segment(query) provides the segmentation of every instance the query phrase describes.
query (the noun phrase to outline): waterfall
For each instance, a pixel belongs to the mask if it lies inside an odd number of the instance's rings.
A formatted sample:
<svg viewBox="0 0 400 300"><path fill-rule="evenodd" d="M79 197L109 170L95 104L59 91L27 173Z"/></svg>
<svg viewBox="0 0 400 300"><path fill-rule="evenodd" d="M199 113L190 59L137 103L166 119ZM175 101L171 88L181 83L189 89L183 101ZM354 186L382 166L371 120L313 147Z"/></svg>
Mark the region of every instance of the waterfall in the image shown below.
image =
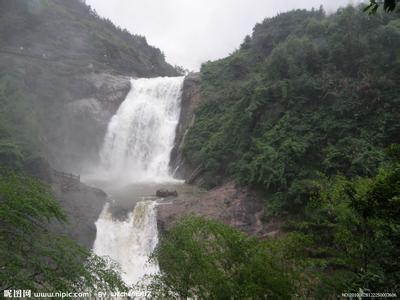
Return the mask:
<svg viewBox="0 0 400 300"><path fill-rule="evenodd" d="M161 77L148 79L137 79L131 80L131 89L126 98L110 121L100 153L100 166L94 173L97 179L114 184L118 183L142 185L159 182L172 181L169 170L170 153L173 147L175 132L179 117L181 93L184 77ZM156 202L143 196L123 221L113 217L111 206L118 206L118 198L111 205L107 204L96 223L97 233L93 251L100 256L108 256L120 264L123 280L128 284L135 284L144 274L153 274L158 271L158 266L149 264L148 258L158 241L157 223L155 210ZM134 195L129 193L129 199L135 203Z"/></svg>
<svg viewBox="0 0 400 300"><path fill-rule="evenodd" d="M170 179L169 166L170 153L173 147L176 127L179 120L181 92L184 77L160 77L156 78L131 80L131 89L126 98L110 121L100 154L101 166L104 174L110 179L121 182L146 182L164 181Z"/></svg>
<svg viewBox="0 0 400 300"><path fill-rule="evenodd" d="M135 284L142 276L154 274L158 271L158 266L148 262L148 258L151 253L157 244L158 240L157 225L155 207L155 201L142 201L137 203L134 209L129 215L127 219L122 221L113 219L112 215L108 208L107 204L96 223L97 233L96 240L94 244L94 251L97 255L104 256L109 256L120 264L122 278L126 284Z"/></svg>

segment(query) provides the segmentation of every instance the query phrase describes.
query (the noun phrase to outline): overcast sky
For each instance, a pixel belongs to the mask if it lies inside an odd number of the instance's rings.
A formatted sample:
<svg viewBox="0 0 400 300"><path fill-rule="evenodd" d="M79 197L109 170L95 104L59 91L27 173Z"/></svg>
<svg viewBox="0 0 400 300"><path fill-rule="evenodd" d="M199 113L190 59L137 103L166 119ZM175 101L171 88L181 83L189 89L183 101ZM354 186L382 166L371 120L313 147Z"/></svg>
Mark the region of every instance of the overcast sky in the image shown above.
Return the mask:
<svg viewBox="0 0 400 300"><path fill-rule="evenodd" d="M257 22L261 22L264 18L273 16L278 13L297 8L317 8L322 4L327 12L331 12L344 5L358 3L358 0L286 0L282 1L270 0L86 0L86 3L96 10L99 15L108 18L120 27L125 28L132 33L143 35L147 38L148 43L162 49L169 63L179 65L192 70L198 70L202 62L222 58L228 55L240 45L246 35L251 33L254 26Z"/></svg>

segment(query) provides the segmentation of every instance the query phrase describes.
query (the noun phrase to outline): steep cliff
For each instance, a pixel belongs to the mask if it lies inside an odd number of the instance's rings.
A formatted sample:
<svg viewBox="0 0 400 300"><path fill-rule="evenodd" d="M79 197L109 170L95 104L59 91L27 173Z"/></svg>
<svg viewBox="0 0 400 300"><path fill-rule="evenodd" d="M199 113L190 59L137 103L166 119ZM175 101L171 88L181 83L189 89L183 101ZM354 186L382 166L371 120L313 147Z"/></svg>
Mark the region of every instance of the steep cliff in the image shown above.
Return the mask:
<svg viewBox="0 0 400 300"><path fill-rule="evenodd" d="M174 146L171 152L170 163L170 167L173 173L176 178L185 179L190 178L195 168L184 156L182 151L185 141L185 137L190 127L194 124L195 112L201 102L200 91L200 84L201 80L200 73L190 73L185 77L182 89L181 108L179 119L176 131Z"/></svg>

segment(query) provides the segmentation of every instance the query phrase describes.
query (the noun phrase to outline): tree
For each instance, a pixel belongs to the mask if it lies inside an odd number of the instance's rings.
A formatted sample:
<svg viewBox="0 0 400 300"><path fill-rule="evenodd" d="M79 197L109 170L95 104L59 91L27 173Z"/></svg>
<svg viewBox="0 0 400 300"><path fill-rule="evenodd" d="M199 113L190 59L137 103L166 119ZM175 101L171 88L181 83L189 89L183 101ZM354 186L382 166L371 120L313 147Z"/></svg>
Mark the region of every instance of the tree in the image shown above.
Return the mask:
<svg viewBox="0 0 400 300"><path fill-rule="evenodd" d="M0 177L0 291L11 289L30 289L34 291L92 291L99 289L106 291L126 291L126 286L122 281L114 263L106 259L96 256L69 239L65 237L52 232L48 228L48 222L53 221L67 222L66 217L59 206L54 200L49 188L38 180L23 175L3 172Z"/></svg>
<svg viewBox="0 0 400 300"><path fill-rule="evenodd" d="M299 260L305 241L301 236L289 236L285 239L260 241L254 238L250 238L236 230L218 222L198 217L186 217L178 222L163 235L152 256L152 260L157 261L161 270L159 275L154 276L151 286L153 294L161 297L167 297L172 295L184 297L192 297L196 296L203 299L245 299L249 298L258 299L263 299L267 296L274 298L286 299L295 294L299 284L298 277L299 273L293 262L293 257Z"/></svg>
<svg viewBox="0 0 400 300"><path fill-rule="evenodd" d="M383 290L390 292L399 291L400 273L398 258L400 254L400 216L400 167L398 162L391 162L389 167L383 168L375 178L361 178L349 180L339 176L333 179L326 178L319 180L319 192L314 194L308 205L305 221L296 224L295 226L312 238L314 244L310 256L320 268L322 278L319 290L324 295L337 292L362 290L366 291Z"/></svg>

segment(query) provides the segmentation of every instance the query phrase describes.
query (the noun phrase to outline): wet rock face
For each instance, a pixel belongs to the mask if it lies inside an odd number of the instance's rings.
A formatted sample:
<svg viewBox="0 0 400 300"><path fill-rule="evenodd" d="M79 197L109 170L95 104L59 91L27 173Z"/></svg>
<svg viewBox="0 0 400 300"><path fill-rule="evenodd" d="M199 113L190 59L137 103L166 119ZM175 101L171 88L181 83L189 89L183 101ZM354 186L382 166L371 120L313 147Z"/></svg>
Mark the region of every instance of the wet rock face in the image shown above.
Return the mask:
<svg viewBox="0 0 400 300"><path fill-rule="evenodd" d="M54 180L51 185L54 195L68 218L68 223L64 224L57 222L52 222L50 226L54 230L60 234L64 234L84 247L88 249L92 249L96 236L96 228L95 224L107 200L107 195L101 190L87 186L81 183L79 183L67 189L64 188L60 180Z"/></svg>
<svg viewBox="0 0 400 300"><path fill-rule="evenodd" d="M200 73L191 73L185 77L183 86L181 104L181 110L178 124L176 129L176 133L174 147L171 152L170 167L176 178L185 179L189 178L194 169L189 162L185 160L182 154L182 149L186 133L194 121L194 112L201 102L200 91Z"/></svg>
<svg viewBox="0 0 400 300"><path fill-rule="evenodd" d="M106 132L109 121L125 98L130 89L130 79L124 76L108 74L108 73L90 73L81 76L82 85L84 85L88 96L84 98L73 99L65 104L64 109L64 113L61 118L57 132L49 146L49 155L51 164L57 168L79 173L83 167L87 164L96 162L98 151L102 144L104 136Z"/></svg>
<svg viewBox="0 0 400 300"><path fill-rule="evenodd" d="M184 216L189 215L195 215L213 219L235 228L247 234L262 237L276 235L280 229L280 223L272 219L267 223L263 222L264 208L262 197L255 192L245 188L238 188L233 183L229 183L209 191L199 196L187 197L161 203L158 207L158 226L161 231L167 230L175 221Z"/></svg>

